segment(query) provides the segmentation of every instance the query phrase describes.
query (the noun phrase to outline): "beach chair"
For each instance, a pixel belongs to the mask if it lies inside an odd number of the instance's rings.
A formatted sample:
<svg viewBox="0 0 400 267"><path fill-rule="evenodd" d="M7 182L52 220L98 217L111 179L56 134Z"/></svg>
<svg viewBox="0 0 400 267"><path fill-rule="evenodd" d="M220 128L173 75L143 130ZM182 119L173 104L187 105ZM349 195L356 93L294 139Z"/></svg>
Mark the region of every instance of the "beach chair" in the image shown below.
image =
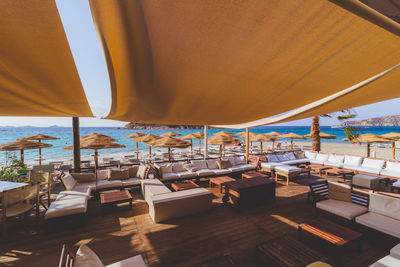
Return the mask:
<svg viewBox="0 0 400 267"><path fill-rule="evenodd" d="M50 205L51 201L51 194L52 178L52 174L49 172L38 172L30 171L29 175L29 179L32 184L39 184L39 203L47 210ZM45 204L43 200L46 196L47 198L47 207Z"/></svg>

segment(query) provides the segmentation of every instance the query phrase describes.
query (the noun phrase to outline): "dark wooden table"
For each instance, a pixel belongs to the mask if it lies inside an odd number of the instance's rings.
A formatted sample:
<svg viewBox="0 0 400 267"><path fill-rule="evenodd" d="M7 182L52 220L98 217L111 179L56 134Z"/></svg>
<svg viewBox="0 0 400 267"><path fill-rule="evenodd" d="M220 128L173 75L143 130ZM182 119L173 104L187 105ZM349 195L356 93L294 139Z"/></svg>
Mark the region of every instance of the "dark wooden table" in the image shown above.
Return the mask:
<svg viewBox="0 0 400 267"><path fill-rule="evenodd" d="M257 177L268 178L269 176L265 174L259 172L253 171L247 171L249 172L242 173L242 174L241 178L243 179L248 178L246 179Z"/></svg>
<svg viewBox="0 0 400 267"><path fill-rule="evenodd" d="M234 261L229 255L225 255L225 256L218 257L196 264L189 266L192 267L236 267L238 266Z"/></svg>
<svg viewBox="0 0 400 267"><path fill-rule="evenodd" d="M327 258L318 252L310 248L306 245L300 242L295 239L291 238L286 235L284 235L268 241L264 243L257 246L257 261L260 266L268 266L303 267L314 262L319 261L326 262Z"/></svg>
<svg viewBox="0 0 400 267"><path fill-rule="evenodd" d="M309 222L298 225L298 232L299 240L302 240L303 231L329 244L334 248L334 252L337 260L340 261L341 257L340 257L343 251L343 247L349 244L354 243L358 243L359 248L360 252L362 248L362 234L344 226L335 223L323 218L318 218Z"/></svg>
<svg viewBox="0 0 400 267"><path fill-rule="evenodd" d="M184 182L172 183L171 186L174 191L179 191L191 189L196 188L197 188L201 187L192 181L186 181Z"/></svg>
<svg viewBox="0 0 400 267"><path fill-rule="evenodd" d="M331 167L315 164L311 164L305 167L311 170L316 171L317 171L319 176L322 176L322 171L324 170L331 169Z"/></svg>
<svg viewBox="0 0 400 267"><path fill-rule="evenodd" d="M209 187L211 188L213 183L219 187L220 193L222 193L222 189L225 184L225 183L229 182L236 181L236 180L228 176L221 176L219 177L210 178L209 181Z"/></svg>
<svg viewBox="0 0 400 267"><path fill-rule="evenodd" d="M114 191L103 193L100 194L100 200L102 212L104 214L105 207L121 203L128 202L129 202L129 208L132 209L132 197L129 191L125 190L120 190L122 191Z"/></svg>
<svg viewBox="0 0 400 267"><path fill-rule="evenodd" d="M223 198L224 203L232 203L235 207L240 208L250 207L266 203L275 201L275 192L276 182L272 179L268 179L260 177L254 177L256 178L232 181L225 184L225 195Z"/></svg>
<svg viewBox="0 0 400 267"><path fill-rule="evenodd" d="M328 174L332 174L340 176L342 176L343 180L344 182L345 180L346 175L350 175L353 176L354 174L354 172L353 171L349 171L342 169L336 168L332 168L330 169L324 170L325 173L325 177L328 177Z"/></svg>

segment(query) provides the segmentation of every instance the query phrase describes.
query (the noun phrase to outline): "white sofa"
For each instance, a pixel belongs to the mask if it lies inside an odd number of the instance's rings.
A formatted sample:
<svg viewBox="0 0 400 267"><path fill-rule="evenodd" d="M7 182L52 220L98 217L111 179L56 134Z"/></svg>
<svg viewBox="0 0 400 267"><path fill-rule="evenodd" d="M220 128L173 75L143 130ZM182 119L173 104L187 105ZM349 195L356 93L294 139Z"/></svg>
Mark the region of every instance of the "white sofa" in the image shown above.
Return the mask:
<svg viewBox="0 0 400 267"><path fill-rule="evenodd" d="M400 162L386 161L386 165L385 169L383 169L380 173L380 175L390 177L396 178L400 178Z"/></svg>
<svg viewBox="0 0 400 267"><path fill-rule="evenodd" d="M369 203L368 212L362 215L356 217L356 222L363 225L395 237L400 239L400 198L397 198L382 194L370 193L370 198Z"/></svg>
<svg viewBox="0 0 400 267"><path fill-rule="evenodd" d="M261 162L260 165L263 171L269 172L273 172L274 171L276 166L289 165L309 164L311 159L307 158L297 158L293 152L286 152L288 153L278 154L271 154L266 156L267 160L267 162Z"/></svg>
<svg viewBox="0 0 400 267"><path fill-rule="evenodd" d="M344 162L345 156L343 155L329 154L328 160L324 162L324 165L333 167L342 168L344 164Z"/></svg>
<svg viewBox="0 0 400 267"><path fill-rule="evenodd" d="M200 212L205 211L211 208L213 195L206 188L198 188L174 192L173 192L158 179L146 179L141 181L142 187L141 185L142 194L149 207L149 214L154 222L159 222Z"/></svg>
<svg viewBox="0 0 400 267"><path fill-rule="evenodd" d="M371 265L369 266L372 267L396 267L400 266L400 244L398 244L390 250L390 254L379 260Z"/></svg>
<svg viewBox="0 0 400 267"><path fill-rule="evenodd" d="M385 160L381 160L366 158L365 157L360 167L359 167L355 170L359 173L367 173L379 175L383 169L383 168L385 164Z"/></svg>

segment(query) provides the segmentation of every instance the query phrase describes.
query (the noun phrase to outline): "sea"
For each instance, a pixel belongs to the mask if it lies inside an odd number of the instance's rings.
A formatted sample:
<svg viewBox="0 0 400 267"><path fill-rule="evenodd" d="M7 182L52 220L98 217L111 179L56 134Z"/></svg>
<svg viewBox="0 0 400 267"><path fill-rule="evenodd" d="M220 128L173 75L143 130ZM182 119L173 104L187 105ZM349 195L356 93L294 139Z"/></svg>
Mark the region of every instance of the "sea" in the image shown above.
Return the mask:
<svg viewBox="0 0 400 267"><path fill-rule="evenodd" d="M42 157L49 161L71 159L74 151L63 149L64 146L72 145L72 127L61 127L57 126L47 127L33 127L29 126L19 127L0 127L0 145L14 141L19 138L37 134L42 134L59 137L59 140L42 141L52 144L52 147L42 149ZM132 140L124 137L134 132L149 133L160 135L166 132L173 131L185 135L203 130L199 129L171 130L161 130L157 129L151 130L145 130L127 129L116 127L80 127L80 135L90 134L94 132L111 136L113 138L117 139L116 143L124 144L126 148L110 149L102 149L99 153L100 155L113 154L127 154L136 151L136 144ZM282 133L286 133L293 132L304 136L310 132L310 126L261 126L259 127L251 128L250 132L261 133L265 133L275 131ZM382 134L393 132L400 132L400 127L392 127L386 126L384 127L372 126L370 127L358 127L361 134L365 133ZM321 131L330 134L337 135L336 139L329 140L323 139L322 142L332 142L345 143L341 140L346 137L344 133L343 129L326 126L321 126ZM38 150L25 150L25 161L29 164L34 164L38 157ZM14 154L19 158L19 151L13 152L0 151L0 164L4 165L9 162L10 156ZM222 130L230 132L235 134L244 130L242 129L235 130L227 129L209 129L210 136L217 132ZM93 154L93 150L83 150L80 151L83 158L89 158ZM145 143L139 143L139 149L147 151L148 147ZM198 140L193 140L195 147L198 143ZM305 142L312 142L308 138Z"/></svg>

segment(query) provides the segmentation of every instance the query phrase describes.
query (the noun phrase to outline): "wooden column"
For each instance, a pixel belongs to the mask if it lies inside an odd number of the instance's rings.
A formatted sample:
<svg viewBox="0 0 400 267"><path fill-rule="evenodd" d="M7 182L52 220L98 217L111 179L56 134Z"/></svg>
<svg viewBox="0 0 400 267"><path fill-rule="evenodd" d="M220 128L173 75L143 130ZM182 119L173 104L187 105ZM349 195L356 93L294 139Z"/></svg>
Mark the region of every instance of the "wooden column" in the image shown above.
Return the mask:
<svg viewBox="0 0 400 267"><path fill-rule="evenodd" d="M367 143L367 157L370 157L370 143Z"/></svg>
<svg viewBox="0 0 400 267"><path fill-rule="evenodd" d="M193 154L193 139L191 139L190 142L191 142L190 146L191 150L191 154Z"/></svg>
<svg viewBox="0 0 400 267"><path fill-rule="evenodd" d="M392 142L392 156L394 160L395 158L395 142Z"/></svg>
<svg viewBox="0 0 400 267"><path fill-rule="evenodd" d="M97 176L98 160L98 151L96 148L94 151L94 172L96 179L96 191L97 189L97 185L98 181Z"/></svg>
<svg viewBox="0 0 400 267"><path fill-rule="evenodd" d="M151 163L151 146L149 146L149 159Z"/></svg>
<svg viewBox="0 0 400 267"><path fill-rule="evenodd" d="M79 117L74 117L72 118L73 134L73 150L74 168L75 172L79 173L81 170L81 163L80 144L80 138L79 121Z"/></svg>
<svg viewBox="0 0 400 267"><path fill-rule="evenodd" d="M205 125L204 128L204 159L207 159L208 157L208 126Z"/></svg>
<svg viewBox="0 0 400 267"><path fill-rule="evenodd" d="M138 142L135 142L136 144L137 158L136 156L137 160L139 159L139 155Z"/></svg>
<svg viewBox="0 0 400 267"><path fill-rule="evenodd" d="M42 164L42 152L40 147L39 149L39 166L43 165ZM39 139L38 142L41 143L41 139Z"/></svg>
<svg viewBox="0 0 400 267"><path fill-rule="evenodd" d="M246 164L248 163L249 157L249 128L246 128L245 140L246 146L246 157L245 155Z"/></svg>
<svg viewBox="0 0 400 267"><path fill-rule="evenodd" d="M261 141L260 144L260 155L263 155L263 141Z"/></svg>
<svg viewBox="0 0 400 267"><path fill-rule="evenodd" d="M291 138L291 151L293 151L293 138Z"/></svg>
<svg viewBox="0 0 400 267"><path fill-rule="evenodd" d="M23 164L24 162L24 151L22 148L20 151L20 159L22 162Z"/></svg>
<svg viewBox="0 0 400 267"><path fill-rule="evenodd" d="M222 158L222 145L220 145L220 150L219 157L221 161Z"/></svg>
<svg viewBox="0 0 400 267"><path fill-rule="evenodd" d="M168 161L171 162L171 147L168 147Z"/></svg>

